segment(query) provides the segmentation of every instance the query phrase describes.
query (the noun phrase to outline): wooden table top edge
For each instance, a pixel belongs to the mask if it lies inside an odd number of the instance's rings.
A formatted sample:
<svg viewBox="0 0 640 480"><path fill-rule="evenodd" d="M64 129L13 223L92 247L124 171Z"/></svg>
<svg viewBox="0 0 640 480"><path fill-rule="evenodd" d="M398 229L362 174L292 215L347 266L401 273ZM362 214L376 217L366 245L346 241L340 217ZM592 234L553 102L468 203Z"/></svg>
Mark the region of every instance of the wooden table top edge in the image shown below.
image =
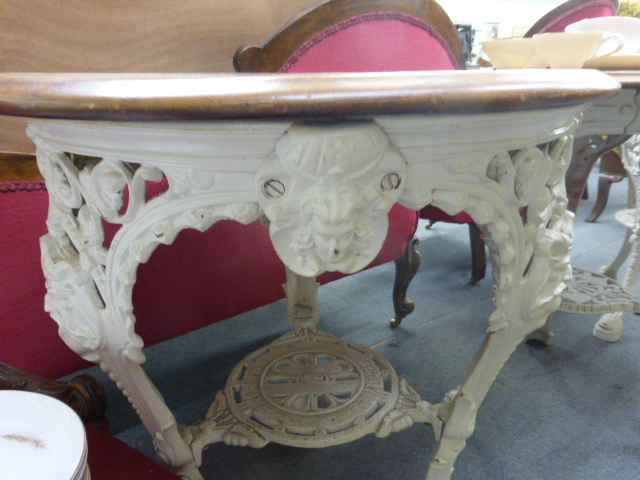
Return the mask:
<svg viewBox="0 0 640 480"><path fill-rule="evenodd" d="M619 81L624 88L636 88L640 89L640 71L636 70L616 70L612 71L604 71L614 78Z"/></svg>
<svg viewBox="0 0 640 480"><path fill-rule="evenodd" d="M614 77L595 70L486 70L482 71L443 71L421 72L300 74L86 74L64 73L0 73L0 115L36 118L79 120L132 121L274 119L320 117L450 113L454 114L485 113L559 107L583 104L601 97L612 96L619 92L623 75Z"/></svg>

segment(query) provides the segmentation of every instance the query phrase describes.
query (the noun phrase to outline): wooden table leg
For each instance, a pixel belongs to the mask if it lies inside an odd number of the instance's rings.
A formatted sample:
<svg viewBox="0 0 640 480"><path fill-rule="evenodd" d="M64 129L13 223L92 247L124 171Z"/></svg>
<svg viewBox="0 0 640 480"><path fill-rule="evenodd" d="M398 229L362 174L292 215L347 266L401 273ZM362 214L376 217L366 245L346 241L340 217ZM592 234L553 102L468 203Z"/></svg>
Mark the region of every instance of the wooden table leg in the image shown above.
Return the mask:
<svg viewBox="0 0 640 480"><path fill-rule="evenodd" d="M574 213L576 213L590 173L595 163L602 155L625 142L631 135L615 135L603 136L595 135L582 137L575 139L573 153L570 165L566 175L566 179L565 183L567 191L568 203L568 210Z"/></svg>

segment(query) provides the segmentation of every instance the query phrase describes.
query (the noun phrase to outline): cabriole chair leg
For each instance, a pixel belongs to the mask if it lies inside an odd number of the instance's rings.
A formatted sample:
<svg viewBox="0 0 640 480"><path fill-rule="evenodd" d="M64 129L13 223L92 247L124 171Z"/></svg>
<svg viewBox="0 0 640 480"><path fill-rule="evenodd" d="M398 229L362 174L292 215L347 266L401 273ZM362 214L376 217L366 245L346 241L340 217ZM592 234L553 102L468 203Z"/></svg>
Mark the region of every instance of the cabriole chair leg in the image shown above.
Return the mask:
<svg viewBox="0 0 640 480"><path fill-rule="evenodd" d="M396 327L401 324L402 319L414 311L415 307L415 303L412 299L407 297L407 290L421 263L422 259L421 254L417 251L416 246L420 241L415 237L408 242L405 256L395 261L396 269L396 274L393 289L393 300L395 317L390 322L391 327Z"/></svg>

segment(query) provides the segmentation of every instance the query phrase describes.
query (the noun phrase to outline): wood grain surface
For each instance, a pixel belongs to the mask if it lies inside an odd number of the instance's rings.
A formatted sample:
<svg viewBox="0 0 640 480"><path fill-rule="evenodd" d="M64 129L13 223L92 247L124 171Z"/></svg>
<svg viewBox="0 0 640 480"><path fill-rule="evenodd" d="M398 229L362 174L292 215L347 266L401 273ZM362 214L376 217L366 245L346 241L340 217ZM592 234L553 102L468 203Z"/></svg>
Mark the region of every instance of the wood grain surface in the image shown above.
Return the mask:
<svg viewBox="0 0 640 480"><path fill-rule="evenodd" d="M232 58L235 50L243 44L261 42L293 16L313 4L316 0L0 0L0 72L233 72ZM24 133L24 120L0 118L0 151L19 152L33 152L34 147Z"/></svg>

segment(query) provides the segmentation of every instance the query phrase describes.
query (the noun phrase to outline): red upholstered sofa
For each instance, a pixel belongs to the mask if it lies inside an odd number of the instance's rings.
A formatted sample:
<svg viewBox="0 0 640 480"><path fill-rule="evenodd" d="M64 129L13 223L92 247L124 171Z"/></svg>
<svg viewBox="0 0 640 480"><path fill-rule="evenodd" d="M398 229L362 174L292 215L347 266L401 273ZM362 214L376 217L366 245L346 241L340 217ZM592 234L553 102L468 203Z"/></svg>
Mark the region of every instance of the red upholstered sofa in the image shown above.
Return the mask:
<svg viewBox="0 0 640 480"><path fill-rule="evenodd" d="M133 297L136 329L148 346L164 341L284 298L285 269L271 244L267 228L257 221L247 226L231 221L222 221L203 234L194 230L184 230L171 246L160 245L148 263L139 266ZM32 373L50 378L62 377L89 365L68 348L58 337L56 324L44 310L45 282L40 263L39 238L46 233L48 198L46 188L43 181L0 182L0 306L0 323L4 331L0 338L0 360ZM381 252L371 265L377 265L403 257L417 226L417 212L399 208L394 214L388 236ZM327 273L318 278L322 284L342 277L340 273ZM166 187L161 183L149 186L152 196ZM107 225L107 242L117 230L116 226ZM38 344L38 356L30 347Z"/></svg>
<svg viewBox="0 0 640 480"><path fill-rule="evenodd" d="M171 246L161 245L152 256L149 262L140 266L133 296L137 320L136 329L149 346L284 298L282 285L285 281L284 267L272 247L267 228L258 221L246 226L230 221L222 221L203 234L192 230L183 231ZM43 181L0 182L0 256L2 263L0 270L0 323L3 327L3 334L0 338L0 359L33 373L51 378L63 376L89 365L63 344L56 333L57 327L43 308L45 289L44 278L40 264L39 238L46 233L46 220L48 201L46 188ZM416 230L416 213L402 209L389 233L385 246L372 265L377 265L403 256L407 244ZM326 273L319 278L321 284L342 277L340 273ZM39 356L24 346L39 344ZM107 225L107 238L112 237L117 229ZM155 191L162 189L163 185L154 185Z"/></svg>

